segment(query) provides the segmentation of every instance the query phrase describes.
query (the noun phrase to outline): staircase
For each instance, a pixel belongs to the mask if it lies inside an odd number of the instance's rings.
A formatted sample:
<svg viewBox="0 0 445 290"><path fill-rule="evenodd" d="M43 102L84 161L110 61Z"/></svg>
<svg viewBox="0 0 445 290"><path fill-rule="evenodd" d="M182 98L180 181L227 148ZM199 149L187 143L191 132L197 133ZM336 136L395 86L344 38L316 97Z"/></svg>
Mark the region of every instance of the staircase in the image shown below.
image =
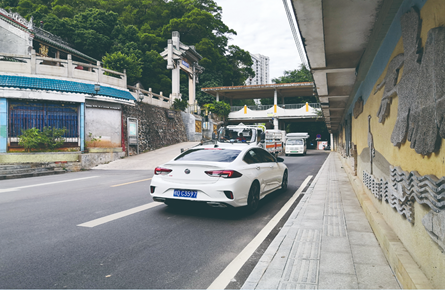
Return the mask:
<svg viewBox="0 0 445 290"><path fill-rule="evenodd" d="M18 163L14 164L6 164L0 165L0 180L6 179L10 179L30 177L49 175L59 174L67 172L63 167L59 166L54 166L54 163Z"/></svg>

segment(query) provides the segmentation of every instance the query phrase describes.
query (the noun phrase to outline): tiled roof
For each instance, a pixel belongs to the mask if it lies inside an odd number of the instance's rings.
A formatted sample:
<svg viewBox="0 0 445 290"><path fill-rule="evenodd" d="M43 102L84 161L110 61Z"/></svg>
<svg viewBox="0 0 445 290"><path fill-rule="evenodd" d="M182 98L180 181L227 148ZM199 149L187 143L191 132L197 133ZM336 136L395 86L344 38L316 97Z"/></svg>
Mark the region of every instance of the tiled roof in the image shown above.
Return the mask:
<svg viewBox="0 0 445 290"><path fill-rule="evenodd" d="M0 87L11 87L25 89L43 90L87 94L96 94L94 90L94 84L81 83L63 80L39 78L16 76L0 75ZM101 85L100 90L97 95L128 100L136 100L129 91L121 90L114 88Z"/></svg>
<svg viewBox="0 0 445 290"><path fill-rule="evenodd" d="M33 31L35 35L35 39L45 42L68 52L71 53L76 56L85 58L86 59L93 62L97 62L97 60L71 47L70 44L62 40L62 38L47 31L41 28L35 27L34 26Z"/></svg>

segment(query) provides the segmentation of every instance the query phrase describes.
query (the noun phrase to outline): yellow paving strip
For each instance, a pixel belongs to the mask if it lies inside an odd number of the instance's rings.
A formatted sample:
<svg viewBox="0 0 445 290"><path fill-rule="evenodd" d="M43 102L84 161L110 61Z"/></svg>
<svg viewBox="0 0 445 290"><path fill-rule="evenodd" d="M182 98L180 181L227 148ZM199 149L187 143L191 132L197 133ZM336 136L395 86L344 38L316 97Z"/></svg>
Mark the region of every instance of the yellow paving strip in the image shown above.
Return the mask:
<svg viewBox="0 0 445 290"><path fill-rule="evenodd" d="M111 187L115 187L131 184L141 182L150 180L153 178L147 178L149 179L145 179L131 182L120 184L109 186Z"/></svg>

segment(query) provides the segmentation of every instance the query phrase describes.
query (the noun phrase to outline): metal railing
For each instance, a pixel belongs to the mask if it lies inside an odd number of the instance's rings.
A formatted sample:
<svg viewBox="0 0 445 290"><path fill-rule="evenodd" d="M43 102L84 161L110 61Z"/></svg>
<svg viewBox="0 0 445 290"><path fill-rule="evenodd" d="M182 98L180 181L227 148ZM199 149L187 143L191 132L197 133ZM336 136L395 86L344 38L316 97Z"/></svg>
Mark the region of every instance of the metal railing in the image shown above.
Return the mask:
<svg viewBox="0 0 445 290"><path fill-rule="evenodd" d="M297 104L278 104L277 106L284 109L299 109L305 106L307 104L305 103L301 103ZM246 106L251 110L259 111L266 110L267 110L273 107L275 105L271 104L273 105L262 105ZM235 112L243 109L245 107L243 106L231 106L231 112ZM320 103L308 103L309 106L315 109L320 109L321 107Z"/></svg>

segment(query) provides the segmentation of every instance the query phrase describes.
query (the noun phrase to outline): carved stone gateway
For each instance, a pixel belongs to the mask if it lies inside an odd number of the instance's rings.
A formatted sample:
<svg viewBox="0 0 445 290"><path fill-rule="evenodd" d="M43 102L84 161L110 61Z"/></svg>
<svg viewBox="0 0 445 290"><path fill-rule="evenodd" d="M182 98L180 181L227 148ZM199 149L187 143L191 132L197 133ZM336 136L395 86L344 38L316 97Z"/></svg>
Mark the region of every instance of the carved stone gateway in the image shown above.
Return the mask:
<svg viewBox="0 0 445 290"><path fill-rule="evenodd" d="M410 147L420 154L426 155L438 150L440 145L440 137L445 138L445 27L432 28L428 33L428 37L423 51L419 48L421 23L419 12L414 8L401 17L401 23L404 53L396 56L389 64L387 73L383 82L377 85L377 91L385 84L385 89L377 116L379 117L379 122L383 122L388 115L391 98L397 95L399 99L397 119L391 137L391 142L397 147L406 140L411 142ZM400 82L396 85L399 69L403 64L403 73Z"/></svg>

